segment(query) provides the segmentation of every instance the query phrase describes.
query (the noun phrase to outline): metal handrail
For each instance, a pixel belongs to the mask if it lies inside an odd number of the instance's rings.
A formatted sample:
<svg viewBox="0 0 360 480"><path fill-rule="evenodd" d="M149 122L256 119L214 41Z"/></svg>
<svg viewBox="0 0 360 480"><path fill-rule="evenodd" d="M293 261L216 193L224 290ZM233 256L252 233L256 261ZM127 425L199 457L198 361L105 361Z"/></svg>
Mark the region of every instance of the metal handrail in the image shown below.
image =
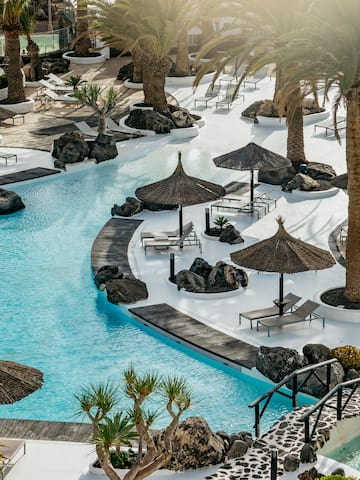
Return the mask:
<svg viewBox="0 0 360 480"><path fill-rule="evenodd" d="M304 386L311 376L315 376L318 380L327 390L329 393L331 372L331 365L339 360L335 358L328 360L322 362L304 367L294 371L285 377L278 383L269 390L248 405L249 408L255 408L255 423L254 425L256 438L260 436L260 421L274 393L276 393L292 399L292 407L296 408L298 404L297 401L297 396L300 389ZM327 366L326 383L317 375L316 370L324 366ZM280 391L280 388L293 379L292 389L292 393L290 394ZM298 376L307 372L308 374L299 385L298 381ZM264 401L266 402L260 412L260 403Z"/></svg>
<svg viewBox="0 0 360 480"><path fill-rule="evenodd" d="M305 438L305 443L309 443L313 437L321 415L322 411L325 406L329 408L336 409L337 415L337 420L342 420L342 413L345 409L360 383L360 377L355 379L354 379L338 384L302 416L299 420L304 422ZM317 417L311 432L310 431L310 418L317 410L318 412ZM332 405L327 404L327 401L336 395L337 397L336 407ZM349 395L343 403L344 389L351 387L353 387L345 392Z"/></svg>

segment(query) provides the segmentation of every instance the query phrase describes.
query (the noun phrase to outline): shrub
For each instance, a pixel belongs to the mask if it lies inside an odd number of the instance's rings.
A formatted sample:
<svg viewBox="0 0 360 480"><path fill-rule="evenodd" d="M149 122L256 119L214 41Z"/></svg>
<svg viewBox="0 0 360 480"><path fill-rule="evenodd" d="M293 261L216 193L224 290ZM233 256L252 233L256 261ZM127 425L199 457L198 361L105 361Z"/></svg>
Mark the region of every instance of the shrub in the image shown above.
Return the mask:
<svg viewBox="0 0 360 480"><path fill-rule="evenodd" d="M0 89L2 89L8 87L8 76L7 74L3 74L1 75L0 76Z"/></svg>
<svg viewBox="0 0 360 480"><path fill-rule="evenodd" d="M337 347L331 350L330 354L332 358L336 358L342 365L346 369L356 369L356 370L360 369L360 349L354 346L347 345L345 346Z"/></svg>
<svg viewBox="0 0 360 480"><path fill-rule="evenodd" d="M334 474L336 475L328 475L317 478L314 480L356 480L352 477L346 477L339 474Z"/></svg>

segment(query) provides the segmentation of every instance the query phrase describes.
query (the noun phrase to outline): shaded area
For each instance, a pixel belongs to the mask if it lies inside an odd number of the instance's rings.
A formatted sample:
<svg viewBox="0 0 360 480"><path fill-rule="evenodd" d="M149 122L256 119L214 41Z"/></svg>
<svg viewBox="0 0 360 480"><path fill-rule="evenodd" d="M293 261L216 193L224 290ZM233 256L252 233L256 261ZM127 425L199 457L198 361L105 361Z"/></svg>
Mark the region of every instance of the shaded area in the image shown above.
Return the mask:
<svg viewBox="0 0 360 480"><path fill-rule="evenodd" d="M210 327L185 314L165 303L152 305L142 307L132 308L129 311L144 321L143 323L153 325L158 330L170 337L181 340L195 350L201 350L203 354L209 357L217 357L217 360L227 365L233 364L251 369L255 367L258 348L254 346L232 337Z"/></svg>
<svg viewBox="0 0 360 480"><path fill-rule="evenodd" d="M92 246L91 253L91 263L94 274L95 274L101 266L110 265L118 266L121 273L133 275L128 260L128 245L135 231L144 220L139 220L119 218L112 218L104 226L97 236Z"/></svg>
<svg viewBox="0 0 360 480"><path fill-rule="evenodd" d="M321 295L321 301L329 305L337 307L342 307L345 309L360 309L360 302L352 302L344 295L345 287L339 287L341 288L336 288L328 290Z"/></svg>
<svg viewBox="0 0 360 480"><path fill-rule="evenodd" d="M33 179L51 175L60 173L60 170L46 168L44 167L38 167L34 168L0 176L0 185L4 185Z"/></svg>

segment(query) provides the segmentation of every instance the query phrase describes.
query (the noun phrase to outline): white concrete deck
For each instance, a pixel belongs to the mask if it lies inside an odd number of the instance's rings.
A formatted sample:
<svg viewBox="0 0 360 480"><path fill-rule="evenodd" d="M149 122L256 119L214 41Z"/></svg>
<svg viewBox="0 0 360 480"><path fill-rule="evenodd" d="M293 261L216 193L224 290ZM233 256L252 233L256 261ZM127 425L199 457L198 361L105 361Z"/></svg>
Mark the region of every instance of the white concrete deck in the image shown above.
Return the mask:
<svg viewBox="0 0 360 480"><path fill-rule="evenodd" d="M169 273L169 252L145 255L139 240L139 235L135 235L129 249L130 262L134 273L147 283L149 291L148 301L138 302L135 306L165 302L193 316L201 321L255 345L279 345L301 349L305 343L323 343L329 346L352 344L360 347L360 324L328 321L324 330L320 322L292 325L275 332L268 338L265 331L250 330L246 320L240 327L238 323L238 312L272 305L272 300L278 296L278 274L249 272L249 286L230 296L223 297L209 296L201 298L180 292L167 281ZM251 141L281 154L286 154L286 129L272 130L242 119L241 111L255 100L272 97L274 81L267 78L258 84L258 89L241 88L241 93L245 93L245 102L235 102L230 110L215 110L215 101L208 108L193 110L193 98L204 94L207 85L202 85L194 95L190 87L171 91L184 106L206 118L207 126L201 129L200 136L185 143L172 143L166 135L118 143L119 161L124 157L130 158L168 144L175 150L182 150L184 159L190 150L196 149L208 154L209 159L245 145ZM328 248L328 238L331 231L347 217L347 195L341 191L328 198L299 200L297 194L284 194L279 187L260 185L258 191L272 190L278 201L277 208L258 222L246 216L230 217L245 239L245 244L232 246L202 237L205 205L184 208L184 222L192 220L203 243L203 257L211 263L221 260L229 261L229 253L275 234L277 227L275 218L281 214L285 219L285 228L293 235L323 248ZM39 442L29 441L27 454L8 475L9 480L26 480L30 476L39 480L52 479L72 480L92 478L86 473L92 447L88 445L56 442ZM320 290L344 284L346 270L337 263L333 268L324 271L285 275L285 293L290 291L306 299L311 298ZM308 160L332 164L338 174L345 173L345 139L340 146L335 138L319 132L315 137L312 124L305 128L305 147ZM0 162L0 174L37 166L53 168L50 153L22 150L17 164L10 162L7 167ZM143 230L158 230L176 228L178 221L178 213L174 212L143 213L137 217L144 219ZM195 257L200 255L198 249L191 247L176 253L176 271L189 267ZM249 181L248 172L229 172L229 180ZM207 473L203 471L176 475L194 480L205 477ZM66 175L80 168L87 168L85 164L68 168ZM9 151L9 148L0 147L0 151ZM209 168L216 168L209 163Z"/></svg>

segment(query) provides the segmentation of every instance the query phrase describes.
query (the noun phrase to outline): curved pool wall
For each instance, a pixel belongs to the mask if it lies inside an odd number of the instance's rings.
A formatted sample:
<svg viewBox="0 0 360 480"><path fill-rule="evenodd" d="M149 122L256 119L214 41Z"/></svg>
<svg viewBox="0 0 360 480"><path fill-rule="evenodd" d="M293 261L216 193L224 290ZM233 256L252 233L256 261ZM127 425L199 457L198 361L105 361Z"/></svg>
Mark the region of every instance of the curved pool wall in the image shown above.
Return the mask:
<svg viewBox="0 0 360 480"><path fill-rule="evenodd" d="M210 361L147 330L127 315L125 307L116 307L107 302L103 293L97 291L91 279L90 253L93 240L110 216L110 210L114 203L120 203L125 196L132 195L136 187L169 175L177 164L177 149L176 145L132 161L117 160L82 169L75 173L56 175L49 179L11 185L10 188L20 194L26 206L25 210L0 218L0 266L1 358L31 365L44 372L44 387L31 395L12 405L2 405L0 416L6 418L39 419L63 421L77 421L78 406L74 396L82 386L110 378L118 381L124 368L132 362L139 370L152 368L164 373L181 372L189 380L196 402L187 415L200 415L206 418L213 429L230 431L252 430L253 412L246 405L268 389L269 385ZM227 180L228 172L221 173L213 166L208 153L192 150L183 157L185 169L192 175L223 183ZM282 414L291 408L289 401L281 397L271 404L262 428L266 429Z"/></svg>

